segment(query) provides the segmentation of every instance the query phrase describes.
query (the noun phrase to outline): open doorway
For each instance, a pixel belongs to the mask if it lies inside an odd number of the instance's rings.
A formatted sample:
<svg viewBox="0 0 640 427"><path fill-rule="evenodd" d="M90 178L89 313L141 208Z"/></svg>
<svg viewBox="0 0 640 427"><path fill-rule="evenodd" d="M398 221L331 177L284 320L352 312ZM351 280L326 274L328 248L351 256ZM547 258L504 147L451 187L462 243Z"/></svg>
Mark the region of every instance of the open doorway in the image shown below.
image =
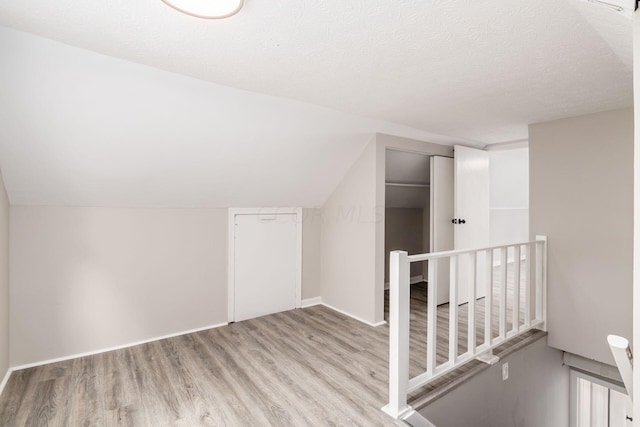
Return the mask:
<svg viewBox="0 0 640 427"><path fill-rule="evenodd" d="M435 176L433 172L440 167L434 167L434 158L452 160L447 157L439 157L424 153L411 152L394 149L387 149L385 155L385 220L384 224L385 248L384 266L385 292L385 319L388 319L389 299L389 264L390 252L396 250L406 251L411 255L432 252L434 247L434 237L442 235L441 230L443 224L450 234L450 247L441 247L437 250L453 249L453 229L450 221L453 210L452 193L449 201L452 211L446 213L447 220L441 221L442 212L433 209L435 205L443 205L443 200L434 200L434 195L443 189L439 185L433 186L433 181L442 179ZM428 262L412 263L410 269L410 291L412 318L416 320L414 327L426 327L426 306L428 279ZM453 192L452 182L449 191ZM453 175L446 180L452 181Z"/></svg>
<svg viewBox="0 0 640 427"><path fill-rule="evenodd" d="M389 284L389 253L394 250L404 250L412 254L426 253L430 251L430 155L394 150L386 150L385 175L385 290ZM424 283L427 277L427 263L412 263L410 275L412 284Z"/></svg>

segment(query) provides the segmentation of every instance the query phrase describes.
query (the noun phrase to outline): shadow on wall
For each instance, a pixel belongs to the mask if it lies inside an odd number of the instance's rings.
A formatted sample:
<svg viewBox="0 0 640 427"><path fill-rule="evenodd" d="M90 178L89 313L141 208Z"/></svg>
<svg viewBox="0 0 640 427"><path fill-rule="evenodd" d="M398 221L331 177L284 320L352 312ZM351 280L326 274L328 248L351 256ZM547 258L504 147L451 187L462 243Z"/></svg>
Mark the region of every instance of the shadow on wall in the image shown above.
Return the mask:
<svg viewBox="0 0 640 427"><path fill-rule="evenodd" d="M569 425L569 368L563 364L561 351L548 347L545 339L541 339L508 356L420 411L421 414L438 427L457 427L464 426L485 427L516 426L520 427L565 426ZM507 362L509 375L507 380L502 380L502 366Z"/></svg>

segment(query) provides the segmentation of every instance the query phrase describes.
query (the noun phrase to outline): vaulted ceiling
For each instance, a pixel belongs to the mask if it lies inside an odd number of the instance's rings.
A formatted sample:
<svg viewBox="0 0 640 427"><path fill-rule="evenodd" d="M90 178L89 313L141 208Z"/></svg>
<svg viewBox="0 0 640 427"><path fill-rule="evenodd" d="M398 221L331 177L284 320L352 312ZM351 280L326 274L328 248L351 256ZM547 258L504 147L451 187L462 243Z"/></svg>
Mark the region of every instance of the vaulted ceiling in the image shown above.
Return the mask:
<svg viewBox="0 0 640 427"><path fill-rule="evenodd" d="M631 21L608 10L575 0L494 1L448 0L300 0L246 1L244 9L232 18L216 21L196 19L176 12L158 0L60 0L0 1L0 25L61 42L69 46L7 29L0 30L0 163L13 204L49 204L173 206L230 206L276 204L320 206L375 131L439 142L479 145L527 138L527 124L632 105Z"/></svg>

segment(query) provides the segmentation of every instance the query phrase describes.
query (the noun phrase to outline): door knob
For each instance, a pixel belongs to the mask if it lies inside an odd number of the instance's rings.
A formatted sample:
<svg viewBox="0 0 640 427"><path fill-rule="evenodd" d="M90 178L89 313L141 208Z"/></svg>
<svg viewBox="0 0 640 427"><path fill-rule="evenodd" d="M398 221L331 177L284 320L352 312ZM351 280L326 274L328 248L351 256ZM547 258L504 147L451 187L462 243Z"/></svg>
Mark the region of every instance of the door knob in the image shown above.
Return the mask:
<svg viewBox="0 0 640 427"><path fill-rule="evenodd" d="M465 224L466 222L467 221L463 219L459 219L458 222L460 224Z"/></svg>

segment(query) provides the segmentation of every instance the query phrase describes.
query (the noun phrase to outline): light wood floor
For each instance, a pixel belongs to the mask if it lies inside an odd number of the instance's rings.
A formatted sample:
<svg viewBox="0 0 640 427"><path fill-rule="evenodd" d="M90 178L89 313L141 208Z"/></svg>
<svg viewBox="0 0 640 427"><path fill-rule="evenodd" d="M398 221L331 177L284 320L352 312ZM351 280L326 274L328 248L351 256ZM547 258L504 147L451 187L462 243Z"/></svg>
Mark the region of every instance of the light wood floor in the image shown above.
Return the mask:
<svg viewBox="0 0 640 427"><path fill-rule="evenodd" d="M194 426L207 425L246 426L360 425L367 426L400 425L379 410L387 402L388 356L388 326L372 328L323 306L317 306L267 316L219 328L101 354L24 370L13 373L0 399L0 426ZM415 285L412 289L411 343L412 347L411 374L415 375L425 368L426 285ZM445 361L448 306L439 307L439 332L445 342L439 350L439 361ZM420 391L427 392L454 380L480 363L475 361ZM461 333L461 353L467 335Z"/></svg>
<svg viewBox="0 0 640 427"><path fill-rule="evenodd" d="M372 328L322 306L315 306L236 323L223 327L97 355L20 371L13 374L0 400L0 426L174 426L225 425L229 426L378 425L395 425L394 421L379 410L386 400L387 362L387 327Z"/></svg>

